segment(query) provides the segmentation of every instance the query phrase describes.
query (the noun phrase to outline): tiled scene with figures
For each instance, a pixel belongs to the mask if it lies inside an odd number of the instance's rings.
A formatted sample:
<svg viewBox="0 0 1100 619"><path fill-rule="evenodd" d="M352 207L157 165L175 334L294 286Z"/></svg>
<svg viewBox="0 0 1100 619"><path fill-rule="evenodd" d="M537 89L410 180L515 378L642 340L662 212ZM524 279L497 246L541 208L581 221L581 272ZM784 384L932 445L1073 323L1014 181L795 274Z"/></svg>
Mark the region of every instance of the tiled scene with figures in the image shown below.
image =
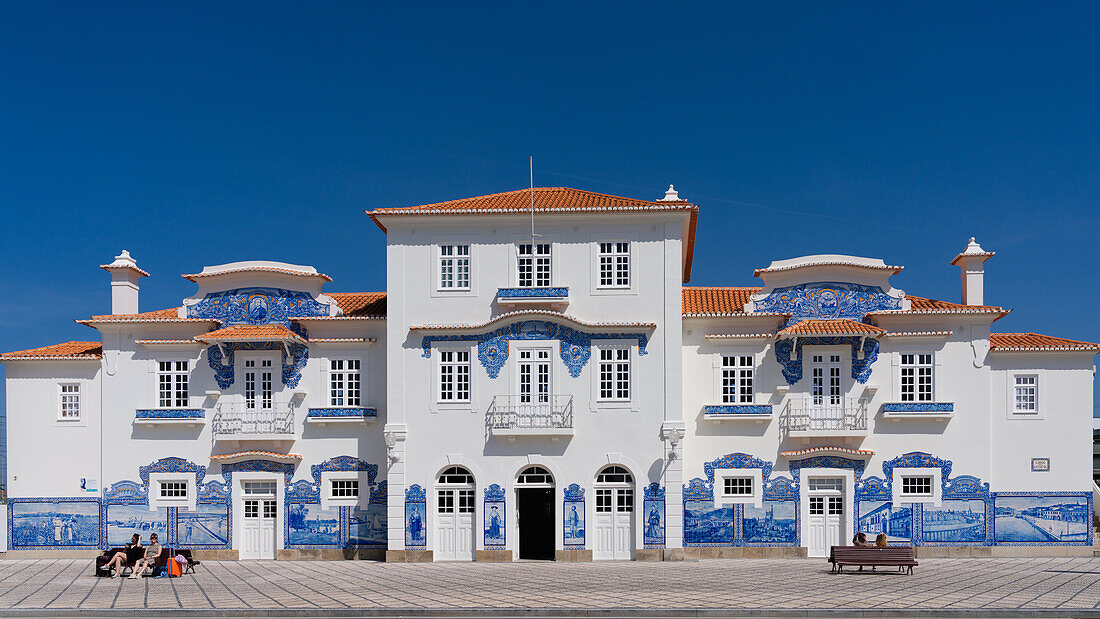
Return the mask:
<svg viewBox="0 0 1100 619"><path fill-rule="evenodd" d="M375 209L363 221L386 247L385 292L335 292L331 278L312 267L259 260L205 267L185 275L175 306L149 310L138 305L144 271L126 250L104 265L105 314L72 317L89 329L89 339L0 354L6 367L9 450L6 558L79 557L150 535L209 560L375 559L389 561L674 561L686 558L823 557L859 532L893 546L914 546L920 556L1092 556L1094 510L1091 451L1094 359L1100 346L1059 336L997 331L1015 299L986 299L983 279L994 255L972 238L944 260L942 277L961 281L959 299L937 300L901 290L903 266L846 254L730 259L728 286L690 286L696 229L706 212L671 188L651 201L563 188L537 188L418 206ZM990 278L1010 278L992 267Z"/></svg>

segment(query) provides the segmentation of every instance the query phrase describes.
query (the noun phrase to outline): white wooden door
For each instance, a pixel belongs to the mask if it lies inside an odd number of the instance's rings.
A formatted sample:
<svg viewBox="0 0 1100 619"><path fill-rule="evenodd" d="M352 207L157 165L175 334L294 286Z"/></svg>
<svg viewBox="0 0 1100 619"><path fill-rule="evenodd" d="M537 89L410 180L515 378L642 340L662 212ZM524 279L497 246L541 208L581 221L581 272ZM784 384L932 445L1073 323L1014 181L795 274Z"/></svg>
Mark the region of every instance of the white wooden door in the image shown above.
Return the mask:
<svg viewBox="0 0 1100 619"><path fill-rule="evenodd" d="M843 427L844 412L841 385L841 366L839 353L828 355L813 355L811 361L811 388L810 429L817 430L838 429Z"/></svg>
<svg viewBox="0 0 1100 619"><path fill-rule="evenodd" d="M633 524L634 518L634 488L596 488L594 559L602 560L629 560L634 558L635 550L635 540Z"/></svg>
<svg viewBox="0 0 1100 619"><path fill-rule="evenodd" d="M437 506L435 536L435 544L436 548L435 559L441 561L472 561L474 557L474 515L475 493L473 489L444 489L437 490Z"/></svg>
<svg viewBox="0 0 1100 619"><path fill-rule="evenodd" d="M275 544L278 514L276 501L272 499L245 499L242 523L242 541L240 552L240 559L275 559Z"/></svg>
<svg viewBox="0 0 1100 619"><path fill-rule="evenodd" d="M807 552L810 557L826 557L831 546L845 545L844 534L846 527L846 514L843 478L809 478L808 483L808 507L805 527Z"/></svg>

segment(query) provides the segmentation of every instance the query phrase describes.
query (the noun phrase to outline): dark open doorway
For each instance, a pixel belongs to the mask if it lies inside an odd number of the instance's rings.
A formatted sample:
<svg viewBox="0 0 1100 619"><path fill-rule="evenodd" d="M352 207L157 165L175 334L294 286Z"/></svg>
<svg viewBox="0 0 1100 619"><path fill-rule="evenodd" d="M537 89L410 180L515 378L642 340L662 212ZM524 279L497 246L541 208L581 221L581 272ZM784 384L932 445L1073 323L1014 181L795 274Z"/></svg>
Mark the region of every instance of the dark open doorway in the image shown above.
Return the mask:
<svg viewBox="0 0 1100 619"><path fill-rule="evenodd" d="M553 488L517 488L519 539L519 559L555 560L555 539L553 493Z"/></svg>

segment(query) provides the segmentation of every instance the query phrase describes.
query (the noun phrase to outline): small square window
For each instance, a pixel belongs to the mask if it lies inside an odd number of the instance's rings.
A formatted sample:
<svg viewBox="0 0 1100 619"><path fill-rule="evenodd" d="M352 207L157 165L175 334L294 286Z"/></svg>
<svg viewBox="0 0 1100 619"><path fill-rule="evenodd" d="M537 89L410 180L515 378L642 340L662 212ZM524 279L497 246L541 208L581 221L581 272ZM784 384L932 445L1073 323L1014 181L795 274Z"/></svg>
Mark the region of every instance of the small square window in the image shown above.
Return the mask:
<svg viewBox="0 0 1100 619"><path fill-rule="evenodd" d="M188 496L188 485L186 481L161 481L159 484L159 496L163 499L186 499Z"/></svg>
<svg viewBox="0 0 1100 619"><path fill-rule="evenodd" d="M739 496L737 497L753 496L753 479L749 477L737 477L733 478L724 478L723 496Z"/></svg>
<svg viewBox="0 0 1100 619"><path fill-rule="evenodd" d="M932 492L933 476L902 476L902 494L908 496L918 496L927 497L932 496Z"/></svg>
<svg viewBox="0 0 1100 619"><path fill-rule="evenodd" d="M355 479L353 480L331 480L331 498L357 498L359 495L359 481Z"/></svg>

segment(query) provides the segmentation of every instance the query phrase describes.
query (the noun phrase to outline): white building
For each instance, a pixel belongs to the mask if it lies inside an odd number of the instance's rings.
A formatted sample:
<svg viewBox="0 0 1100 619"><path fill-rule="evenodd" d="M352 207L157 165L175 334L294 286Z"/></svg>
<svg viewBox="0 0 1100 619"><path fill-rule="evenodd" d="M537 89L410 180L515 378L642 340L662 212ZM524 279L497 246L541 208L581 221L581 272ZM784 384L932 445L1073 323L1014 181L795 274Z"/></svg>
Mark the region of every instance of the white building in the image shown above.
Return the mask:
<svg viewBox="0 0 1100 619"><path fill-rule="evenodd" d="M125 251L111 263L112 312L81 321L102 337L6 354L9 446L8 552L77 552L122 545L134 532L227 558L384 557L389 560L674 559L690 556L820 556L858 529L932 552L939 546L966 546L969 554L1013 553L1035 545L1043 552L1092 553L1090 421L1095 344L1031 334L990 333L1006 310L984 303L981 278L989 253L972 241L952 263L961 268L962 304L911 296L893 287L889 279L902 269L873 259L831 255L781 260L755 272L762 287L687 288L698 210L670 190L662 200L644 201L560 188L513 192L410 208L377 209L369 215L387 236L388 291L340 294L323 289L330 279L309 266L242 261L183 276L198 286L178 307L139 313L138 282L146 274Z"/></svg>

